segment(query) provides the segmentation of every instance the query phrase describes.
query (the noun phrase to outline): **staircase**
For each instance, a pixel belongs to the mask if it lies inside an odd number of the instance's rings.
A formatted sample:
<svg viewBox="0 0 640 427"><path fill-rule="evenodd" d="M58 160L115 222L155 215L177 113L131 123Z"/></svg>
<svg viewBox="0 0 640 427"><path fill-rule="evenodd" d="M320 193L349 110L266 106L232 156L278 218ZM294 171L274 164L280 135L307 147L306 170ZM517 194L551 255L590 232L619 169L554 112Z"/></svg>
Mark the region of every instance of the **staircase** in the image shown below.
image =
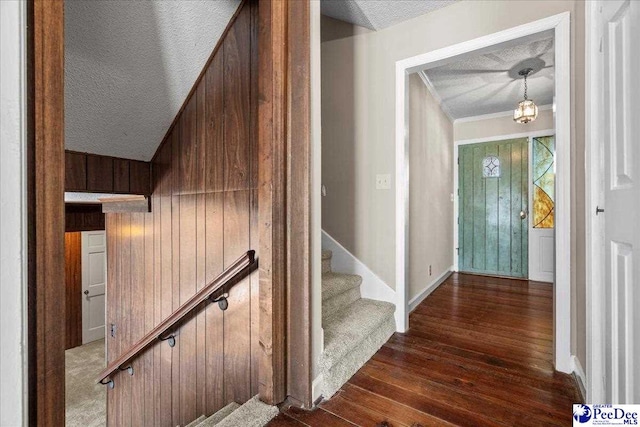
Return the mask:
<svg viewBox="0 0 640 427"><path fill-rule="evenodd" d="M239 426L248 427L263 427L273 418L279 413L278 408L274 406L270 406L262 402L255 396L244 404L240 405L234 402L226 406L208 418L203 415L184 427L235 427Z"/></svg>
<svg viewBox="0 0 640 427"><path fill-rule="evenodd" d="M324 350L319 361L319 366L322 376L321 394L327 400L361 368L390 337L396 330L394 314L396 306L392 303L362 298L360 289L362 277L355 275L333 272L331 266L332 252L325 250L322 254L322 323L324 331Z"/></svg>

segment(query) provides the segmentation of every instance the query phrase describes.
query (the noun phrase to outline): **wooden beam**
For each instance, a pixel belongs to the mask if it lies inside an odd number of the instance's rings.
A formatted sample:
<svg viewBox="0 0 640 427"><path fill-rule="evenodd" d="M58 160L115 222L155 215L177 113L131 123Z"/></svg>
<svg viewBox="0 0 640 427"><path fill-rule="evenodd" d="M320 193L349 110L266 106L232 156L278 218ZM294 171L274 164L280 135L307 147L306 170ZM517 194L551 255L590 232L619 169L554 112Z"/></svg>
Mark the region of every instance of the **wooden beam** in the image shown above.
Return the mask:
<svg viewBox="0 0 640 427"><path fill-rule="evenodd" d="M259 96L258 119L258 153L259 173L258 177L259 235L259 264L260 314L259 337L261 351L259 369L259 393L262 400L269 404L277 404L286 398L285 326L286 292L286 155L286 36L287 2L278 0L266 0L259 3L259 61L258 88Z"/></svg>
<svg viewBox="0 0 640 427"><path fill-rule="evenodd" d="M65 362L64 353L65 343L64 194L64 1L33 0L28 3L28 153L28 243L29 271L28 310L29 314L28 333L29 424L33 426L59 426L65 423Z"/></svg>
<svg viewBox="0 0 640 427"><path fill-rule="evenodd" d="M289 0L288 17L288 61L287 98L289 102L287 112L287 142L289 163L287 180L288 198L287 212L289 225L288 236L288 319L287 350L288 358L287 381L288 395L302 406L308 408L312 407L312 362L311 357L312 339L311 316L311 220L310 212L311 196L310 102L310 1Z"/></svg>
<svg viewBox="0 0 640 427"><path fill-rule="evenodd" d="M259 80L259 110L258 137L259 141L260 283L260 340L262 352L260 370L260 396L267 403L279 403L286 395L295 405L311 407L311 315L310 294L311 290L310 249L310 86L309 1L267 0L260 2L259 17L259 49L260 53Z"/></svg>

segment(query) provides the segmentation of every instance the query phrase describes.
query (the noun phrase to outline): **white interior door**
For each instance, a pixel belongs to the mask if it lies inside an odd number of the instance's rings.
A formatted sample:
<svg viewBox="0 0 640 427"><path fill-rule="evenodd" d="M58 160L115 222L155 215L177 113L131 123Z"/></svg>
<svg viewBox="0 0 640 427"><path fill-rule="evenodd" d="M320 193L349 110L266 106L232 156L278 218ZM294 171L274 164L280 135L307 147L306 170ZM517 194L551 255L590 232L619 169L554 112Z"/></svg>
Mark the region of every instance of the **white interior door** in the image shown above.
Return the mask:
<svg viewBox="0 0 640 427"><path fill-rule="evenodd" d="M604 205L599 206L605 212L598 212L599 219L604 222L604 245L603 249L605 269L603 288L604 292L604 387L606 403L640 403L640 309L640 292L638 288L640 277L640 186L638 182L640 171L640 110L639 106L640 88L638 73L640 69L640 55L637 50L640 39L640 2L625 0L602 1L600 12L602 20L602 60L604 75Z"/></svg>
<svg viewBox="0 0 640 427"><path fill-rule="evenodd" d="M531 136L529 145L531 164L530 170L529 213L529 280L554 283L555 259L555 138L553 134L548 133L544 135Z"/></svg>
<svg viewBox="0 0 640 427"><path fill-rule="evenodd" d="M83 293L82 298L82 338L83 344L100 339L105 338L105 300L106 278L106 238L105 231L91 231L89 232L82 232L82 289Z"/></svg>

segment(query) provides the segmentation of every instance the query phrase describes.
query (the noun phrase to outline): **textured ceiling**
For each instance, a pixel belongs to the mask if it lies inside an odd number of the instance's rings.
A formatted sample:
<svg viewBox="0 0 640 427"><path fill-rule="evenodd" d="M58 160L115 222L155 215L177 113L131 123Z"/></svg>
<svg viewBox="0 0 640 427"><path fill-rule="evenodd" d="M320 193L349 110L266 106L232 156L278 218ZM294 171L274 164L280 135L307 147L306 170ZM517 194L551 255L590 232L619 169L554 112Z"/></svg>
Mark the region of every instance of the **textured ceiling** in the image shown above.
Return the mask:
<svg viewBox="0 0 640 427"><path fill-rule="evenodd" d="M554 38L548 33L541 33L537 35L495 46L480 53L472 53L458 57L448 64L425 71L428 79L442 101L443 108L455 119L507 111L514 109L523 96L523 79L517 74L519 70L530 67L537 71L528 80L528 97L539 105L552 104L554 93Z"/></svg>
<svg viewBox="0 0 640 427"><path fill-rule="evenodd" d="M238 6L240 0L191 1L102 1L66 0L65 6L65 144L67 149L148 161L153 155L224 30Z"/></svg>
<svg viewBox="0 0 640 427"><path fill-rule="evenodd" d="M374 30L378 30L421 15L451 4L457 0L335 0L322 0L321 5L321 11L324 15Z"/></svg>

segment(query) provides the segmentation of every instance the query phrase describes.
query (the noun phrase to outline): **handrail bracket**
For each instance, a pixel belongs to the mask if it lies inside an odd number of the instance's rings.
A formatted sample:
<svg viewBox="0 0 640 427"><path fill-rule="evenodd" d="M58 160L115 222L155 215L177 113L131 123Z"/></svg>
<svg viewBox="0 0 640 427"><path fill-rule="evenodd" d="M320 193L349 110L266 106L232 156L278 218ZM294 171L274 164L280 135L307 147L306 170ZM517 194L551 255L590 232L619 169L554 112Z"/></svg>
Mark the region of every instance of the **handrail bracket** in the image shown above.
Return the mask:
<svg viewBox="0 0 640 427"><path fill-rule="evenodd" d="M105 379L102 379L99 383L107 386L111 389L115 388L114 387L114 382L112 379L108 379L108 381L105 381Z"/></svg>
<svg viewBox="0 0 640 427"><path fill-rule="evenodd" d="M176 335L172 334L166 337L159 336L158 339L161 341L168 341L169 346L173 348L176 344L175 336Z"/></svg>
<svg viewBox="0 0 640 427"><path fill-rule="evenodd" d="M223 311L227 310L228 306L229 306L228 299L228 293L224 293L224 294L214 298L212 294L209 298L209 300L213 303L218 303L219 308Z"/></svg>

